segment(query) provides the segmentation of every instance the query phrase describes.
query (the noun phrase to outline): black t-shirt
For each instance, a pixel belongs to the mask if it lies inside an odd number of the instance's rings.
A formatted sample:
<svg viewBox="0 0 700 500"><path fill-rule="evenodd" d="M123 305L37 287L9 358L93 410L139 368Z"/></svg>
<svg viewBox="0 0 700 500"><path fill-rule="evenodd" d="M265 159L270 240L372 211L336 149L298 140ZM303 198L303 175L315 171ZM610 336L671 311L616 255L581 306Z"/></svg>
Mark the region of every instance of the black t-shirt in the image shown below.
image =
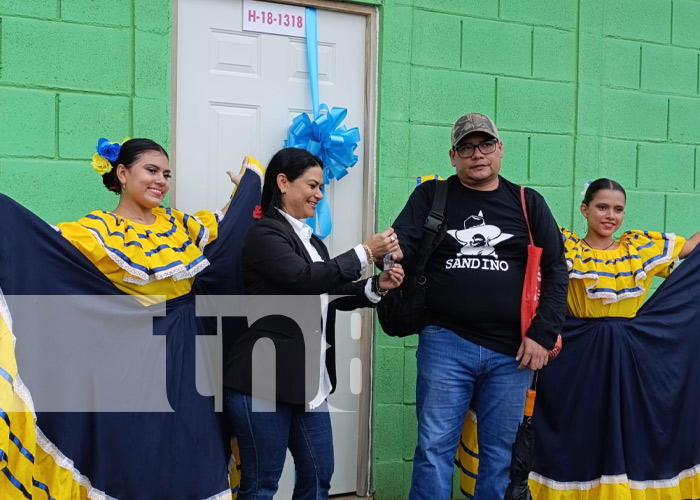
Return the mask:
<svg viewBox="0 0 700 500"><path fill-rule="evenodd" d="M498 188L493 191L479 191L464 187L456 176L448 178L448 192L445 213L446 234L426 264L427 324L446 327L470 341L498 352L515 355L521 342L520 305L527 258L528 232L520 200L519 187L501 177ZM553 307L554 315L537 309L550 324L532 328L527 334L546 347L552 347L562 321L568 280L559 231L543 198L537 192L527 189L526 197L535 243L544 247L542 267L548 269L548 279L556 284L543 291L544 307ZM417 187L394 225L405 254L405 263L410 270L411 260L420 243L423 223L430 209L435 190L435 182L429 182Z"/></svg>

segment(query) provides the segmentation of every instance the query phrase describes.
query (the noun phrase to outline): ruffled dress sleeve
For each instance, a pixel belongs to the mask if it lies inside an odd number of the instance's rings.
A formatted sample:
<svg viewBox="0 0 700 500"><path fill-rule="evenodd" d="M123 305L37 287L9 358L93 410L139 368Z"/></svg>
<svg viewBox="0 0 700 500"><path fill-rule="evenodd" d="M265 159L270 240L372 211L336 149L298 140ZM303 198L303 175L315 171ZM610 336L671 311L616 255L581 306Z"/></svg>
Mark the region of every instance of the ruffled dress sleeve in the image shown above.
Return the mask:
<svg viewBox="0 0 700 500"><path fill-rule="evenodd" d="M625 232L621 237L618 248L610 250L600 250L592 249L585 245L576 234L564 228L560 228L564 242L566 260L569 272L569 290L567 298L567 312L578 317L633 317L643 302L651 286L654 276L667 277L678 260L678 256L686 240L672 233L667 233L633 230Z"/></svg>
<svg viewBox="0 0 700 500"><path fill-rule="evenodd" d="M60 233L75 246L104 274L120 289L126 293L138 295L165 296L169 299L183 295L190 291L193 278L210 264L203 253L205 246L217 239L219 217L212 212L204 211L191 215L170 208L160 207L152 211L157 220L151 225L139 224L106 211L95 211L75 222L59 224Z"/></svg>

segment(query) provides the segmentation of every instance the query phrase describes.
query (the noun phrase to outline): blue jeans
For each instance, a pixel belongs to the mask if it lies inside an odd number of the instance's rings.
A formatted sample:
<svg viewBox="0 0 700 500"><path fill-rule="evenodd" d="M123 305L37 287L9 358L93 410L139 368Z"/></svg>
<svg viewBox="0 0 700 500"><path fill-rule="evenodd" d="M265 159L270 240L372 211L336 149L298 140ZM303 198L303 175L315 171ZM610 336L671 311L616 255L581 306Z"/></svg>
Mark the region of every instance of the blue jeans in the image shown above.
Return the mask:
<svg viewBox="0 0 700 500"><path fill-rule="evenodd" d="M416 399L418 426L418 435L409 500L448 500L450 496L455 454L459 443L463 422L470 404L476 411L478 423L479 463L478 477L474 498L480 500L503 499L508 483L512 447L519 423L523 417L529 370L518 370L519 363L514 357L495 352L467 341L450 330L435 326L428 326L420 334L417 352L417 376Z"/></svg>
<svg viewBox="0 0 700 500"><path fill-rule="evenodd" d="M271 500L278 488L278 482L282 472L288 447L293 457L296 471L296 480L292 500L327 500L334 467L334 460L331 424L326 403L314 411L306 410L306 405L294 405L276 402L276 412L252 412L252 396L227 389L225 395L225 408L238 440L241 462L241 483L237 500Z"/></svg>

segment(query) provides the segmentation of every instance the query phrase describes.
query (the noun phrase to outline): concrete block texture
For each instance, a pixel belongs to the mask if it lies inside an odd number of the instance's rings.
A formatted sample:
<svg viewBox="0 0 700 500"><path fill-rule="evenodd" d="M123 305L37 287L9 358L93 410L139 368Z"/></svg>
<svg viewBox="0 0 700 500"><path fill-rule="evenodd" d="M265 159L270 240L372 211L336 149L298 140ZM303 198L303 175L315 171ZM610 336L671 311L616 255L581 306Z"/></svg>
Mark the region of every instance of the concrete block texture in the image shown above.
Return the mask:
<svg viewBox="0 0 700 500"><path fill-rule="evenodd" d="M379 76L379 105L380 119L391 121L409 121L409 109L411 85L411 65L392 62L386 62L382 65L383 69Z"/></svg>
<svg viewBox="0 0 700 500"><path fill-rule="evenodd" d="M637 173L638 143L635 141L603 138L601 141L600 156L600 177L610 178L620 183L624 186L636 186Z"/></svg>
<svg viewBox="0 0 700 500"><path fill-rule="evenodd" d="M405 480L405 465L403 461L397 460L392 461L378 461L373 468L373 478L374 492L372 496L373 500L405 500L407 497L403 491L407 483L410 483L410 473ZM412 464L406 464L411 466Z"/></svg>
<svg viewBox="0 0 700 500"><path fill-rule="evenodd" d="M641 88L666 93L697 94L698 86L698 51L690 49L668 46L661 46L649 44L643 44L641 50Z"/></svg>
<svg viewBox="0 0 700 500"><path fill-rule="evenodd" d="M453 14L459 14L472 15L484 18L498 18L498 8L499 0L414 0L414 6L436 11L447 12Z"/></svg>
<svg viewBox="0 0 700 500"><path fill-rule="evenodd" d="M411 48L412 64L436 67L455 68L460 68L461 40L461 19L457 16L415 9L413 16L413 35Z"/></svg>
<svg viewBox="0 0 700 500"><path fill-rule="evenodd" d="M412 461L414 457L416 444L417 444L417 418L415 405L404 405L402 409L403 415L402 423L405 429L407 429L403 436L403 458L407 461Z"/></svg>
<svg viewBox="0 0 700 500"><path fill-rule="evenodd" d="M576 138L575 145L575 162L573 186L574 202L573 211L577 213L579 205L583 197L581 193L586 182L591 181L604 176L601 172L601 138L596 135L583 135L579 134ZM636 168L636 152L635 154L635 170Z"/></svg>
<svg viewBox="0 0 700 500"><path fill-rule="evenodd" d="M627 197L627 201L624 221L618 235L625 231L634 229L641 230L665 231L665 227L666 195L649 189L637 189L633 186L622 186L626 189Z"/></svg>
<svg viewBox="0 0 700 500"><path fill-rule="evenodd" d="M514 21L530 24L551 26L571 30L576 27L577 22L578 0L500 0L500 18L505 20Z"/></svg>
<svg viewBox="0 0 700 500"><path fill-rule="evenodd" d="M412 348L407 348L404 352L404 385L403 402L406 403L415 404L416 400L416 396L415 392L416 388L417 368L416 359L416 349Z"/></svg>
<svg viewBox="0 0 700 500"><path fill-rule="evenodd" d="M409 153L412 162L409 168L409 177L415 187L415 177L420 176L437 174L444 178L454 174L455 170L450 161L449 150L451 148L450 137L451 126L440 127L416 124L411 126L410 134Z"/></svg>
<svg viewBox="0 0 700 500"><path fill-rule="evenodd" d="M56 151L56 96L54 92L6 88L0 87L0 108L2 115L0 126L0 156L34 156L53 157ZM4 192L5 184L0 190Z"/></svg>
<svg viewBox="0 0 700 500"><path fill-rule="evenodd" d="M471 72L484 73L492 73L519 76L531 76L532 28L528 26L470 18L465 18L463 22L463 34L461 68Z"/></svg>
<svg viewBox="0 0 700 500"><path fill-rule="evenodd" d="M408 177L408 172L409 156L408 152L409 134L409 126L406 122L397 121L395 122L386 122L387 126L383 127L378 138L378 166L385 176L398 177L404 179Z"/></svg>
<svg viewBox="0 0 700 500"><path fill-rule="evenodd" d="M577 124L577 133L579 136L584 135L598 135L602 134L603 126L603 101L604 87L597 83L580 83L578 87L576 120Z"/></svg>
<svg viewBox="0 0 700 500"><path fill-rule="evenodd" d="M536 27L533 34L532 55L532 77L551 80L574 81L576 77L576 35L572 32L546 28Z"/></svg>
<svg viewBox="0 0 700 500"><path fill-rule="evenodd" d="M393 61L403 63L409 63L411 59L411 50L412 30L413 10L407 6L398 6L387 10L386 14L381 18L381 27L380 34L382 46L382 50L384 54L384 61Z"/></svg>
<svg viewBox="0 0 700 500"><path fill-rule="evenodd" d="M657 144L649 143L641 143L639 147L638 174L638 187L649 190L685 192L693 191L695 168L695 150L693 146L662 143Z"/></svg>
<svg viewBox="0 0 700 500"><path fill-rule="evenodd" d="M700 3L695 0L673 0L673 6L672 29L672 43L676 45L696 48L700 48L700 37L698 37L698 29L697 22L700 17Z"/></svg>
<svg viewBox="0 0 700 500"><path fill-rule="evenodd" d="M387 206L386 214L382 219L378 220L378 228L380 227L382 231L392 224L405 204L416 185L415 176L403 177L396 178L383 176L378 179L378 195L387 200L391 200L391 204ZM403 345L401 339L389 337L382 332L378 344L394 347Z"/></svg>
<svg viewBox="0 0 700 500"><path fill-rule="evenodd" d="M604 78L603 83L610 86L636 89L640 88L641 72L640 74L642 47L640 43L612 38L605 38L603 45L603 52L600 59L596 63L600 65L601 59L604 63ZM650 62L647 72L647 78L651 77L655 68Z"/></svg>
<svg viewBox="0 0 700 500"><path fill-rule="evenodd" d="M132 23L132 7L131 3L123 0L100 0L99 2L92 0L61 0L60 5L61 19L67 21L96 25L102 25L122 27L130 27Z"/></svg>
<svg viewBox="0 0 700 500"><path fill-rule="evenodd" d="M114 210L119 199L105 188L100 177L91 166L89 160L81 161L63 161L47 159L1 159L0 164L0 192L13 198L40 217L51 224L78 219L94 209ZM82 185L82 189L75 188ZM25 187L32 186L31 190Z"/></svg>
<svg viewBox="0 0 700 500"><path fill-rule="evenodd" d="M479 112L491 115L494 111L495 99L495 80L493 76L472 74L465 72L414 67L411 73L410 115L413 122L439 123L452 126L454 122L458 117L467 112Z"/></svg>
<svg viewBox="0 0 700 500"><path fill-rule="evenodd" d="M497 107L498 111L496 121L498 127L507 130L532 131L558 133L572 133L574 128L575 106L575 89L573 84L503 78L497 78Z"/></svg>
<svg viewBox="0 0 700 500"><path fill-rule="evenodd" d="M699 230L698 225L698 220L700 220L700 194L696 193L692 194L686 193L669 193L666 197L666 218L664 226L664 231L674 233L687 238L694 234Z"/></svg>
<svg viewBox="0 0 700 500"><path fill-rule="evenodd" d="M669 109L669 140L676 142L688 142L697 144L700 143L700 98L691 98L671 97Z"/></svg>
<svg viewBox="0 0 700 500"><path fill-rule="evenodd" d="M631 91L605 90L602 97L603 133L608 137L662 140L666 138L668 113L668 100L667 96Z"/></svg>
<svg viewBox="0 0 700 500"><path fill-rule="evenodd" d="M170 65L171 37L167 34L162 34L138 31L135 34L135 66L134 89L135 95L139 97L162 98L170 94L171 70Z"/></svg>
<svg viewBox="0 0 700 500"><path fill-rule="evenodd" d="M130 125L131 103L127 97L113 96L101 96L74 94L61 94L59 98L59 156L63 158L80 158L87 159L92 157L99 138L104 137L113 142L120 142L126 137L131 135Z"/></svg>
<svg viewBox="0 0 700 500"><path fill-rule="evenodd" d="M566 135L533 134L530 138L530 172L529 179L532 184L543 186L570 186L573 180L574 148L573 136Z"/></svg>
<svg viewBox="0 0 700 500"><path fill-rule="evenodd" d="M672 0L607 0L605 4L604 19L604 31L606 35L629 39L640 40L662 43L669 43L671 39L671 22Z"/></svg>
<svg viewBox="0 0 700 500"><path fill-rule="evenodd" d="M577 43L578 49L576 65L577 79L581 85L600 85L605 69L605 53L603 39L599 33L589 33L581 31L577 35Z"/></svg>
<svg viewBox="0 0 700 500"><path fill-rule="evenodd" d="M403 378L404 368L404 359L405 353L401 343L396 343L396 346L391 347L387 346L378 346L377 349L376 359L379 361L376 365L375 385L374 389L376 398L384 404L399 404L403 403L404 395L404 382Z"/></svg>
<svg viewBox="0 0 700 500"><path fill-rule="evenodd" d="M581 33L600 35L603 31L605 17L603 14L605 11L605 5L608 0L587 0L583 2L579 1L578 10L578 28Z"/></svg>
<svg viewBox="0 0 700 500"><path fill-rule="evenodd" d="M549 207L552 214L559 225L570 228L570 212L572 204L580 201L577 195L573 194L570 187L551 187L534 185L533 187L541 194L543 195Z"/></svg>
<svg viewBox="0 0 700 500"><path fill-rule="evenodd" d="M375 409L374 450L375 459L379 462L403 462L403 434L404 430L402 425L403 411L403 405L399 404L376 404Z"/></svg>
<svg viewBox="0 0 700 500"><path fill-rule="evenodd" d="M131 30L20 18L4 17L2 21L2 68L0 83L115 93L130 92L132 76L132 57Z"/></svg>
<svg viewBox="0 0 700 500"><path fill-rule="evenodd" d="M21 16L52 19L58 17L58 0L3 0L0 4L0 16Z"/></svg>
<svg viewBox="0 0 700 500"><path fill-rule="evenodd" d="M501 167L501 174L510 180L517 183L528 184L529 162L529 155L530 145L529 134L505 131L499 130L499 138L503 145L503 157Z"/></svg>
<svg viewBox="0 0 700 500"><path fill-rule="evenodd" d="M172 0L134 0L134 16L136 29L143 31L147 31L166 34L170 32L172 25Z"/></svg>
<svg viewBox="0 0 700 500"><path fill-rule="evenodd" d="M136 137L146 137L154 140L168 150L170 150L170 101L164 98L156 99L135 97L132 102L133 126L132 134Z"/></svg>

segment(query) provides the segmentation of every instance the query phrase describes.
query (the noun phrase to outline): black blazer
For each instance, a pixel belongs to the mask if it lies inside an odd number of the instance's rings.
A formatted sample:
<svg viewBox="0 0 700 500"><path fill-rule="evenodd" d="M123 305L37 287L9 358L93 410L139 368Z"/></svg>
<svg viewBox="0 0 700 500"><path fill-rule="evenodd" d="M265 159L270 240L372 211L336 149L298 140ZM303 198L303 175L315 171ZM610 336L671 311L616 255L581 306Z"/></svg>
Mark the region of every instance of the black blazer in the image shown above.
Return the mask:
<svg viewBox="0 0 700 500"><path fill-rule="evenodd" d="M323 262L314 262L290 224L276 209L270 209L264 217L254 223L247 233L242 247L242 267L244 286L247 295L319 295L323 293L346 296L331 301L328 306L326 326L326 341L330 346L326 352L326 364L333 389L336 384L335 355L335 325L336 309L347 310L374 306L365 296L364 289L367 280L357 281L361 274L361 263L353 249L331 259L324 243L317 236L312 236L311 243L322 258ZM303 336L299 325L288 317L280 315L268 315L254 322L247 330L237 335L225 357L224 368L224 385L240 392L251 394L252 374L252 351L257 341L262 338L268 338L274 342L276 353L276 375L277 401L294 404L306 404L315 397L319 386L318 371L309 387L313 389L311 394L305 394L305 353ZM320 319L320 301L314 314Z"/></svg>

